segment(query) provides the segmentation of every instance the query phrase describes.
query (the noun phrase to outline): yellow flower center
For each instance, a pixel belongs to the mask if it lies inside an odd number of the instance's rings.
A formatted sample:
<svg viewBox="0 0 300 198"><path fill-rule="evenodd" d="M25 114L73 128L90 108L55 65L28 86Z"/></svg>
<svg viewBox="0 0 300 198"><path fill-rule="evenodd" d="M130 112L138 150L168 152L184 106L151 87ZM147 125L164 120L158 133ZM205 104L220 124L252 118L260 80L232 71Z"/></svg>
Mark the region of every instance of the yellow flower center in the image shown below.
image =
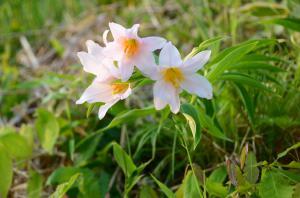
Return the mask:
<svg viewBox="0 0 300 198"><path fill-rule="evenodd" d="M121 94L125 92L129 87L129 83L125 83L119 82L118 83L114 83L110 86L112 86L112 93L115 94Z"/></svg>
<svg viewBox="0 0 300 198"><path fill-rule="evenodd" d="M122 42L123 50L127 57L129 58L135 55L139 49L139 44L137 40L135 39L124 39Z"/></svg>
<svg viewBox="0 0 300 198"><path fill-rule="evenodd" d="M173 67L169 67L171 68L167 68L163 70L162 71L163 79L167 82L171 84L176 88L178 88L179 87L181 82L184 80L184 76L182 72L179 68Z"/></svg>

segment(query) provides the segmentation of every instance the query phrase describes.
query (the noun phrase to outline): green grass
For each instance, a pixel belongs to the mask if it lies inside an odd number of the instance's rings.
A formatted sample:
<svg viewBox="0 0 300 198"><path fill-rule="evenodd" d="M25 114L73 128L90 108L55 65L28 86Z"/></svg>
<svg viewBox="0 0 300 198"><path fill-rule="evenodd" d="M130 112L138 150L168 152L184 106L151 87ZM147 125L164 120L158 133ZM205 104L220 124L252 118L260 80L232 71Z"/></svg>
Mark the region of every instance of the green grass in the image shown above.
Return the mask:
<svg viewBox="0 0 300 198"><path fill-rule="evenodd" d="M59 198L66 193L68 197L104 197L107 193L112 197L290 197L297 197L300 179L299 135L300 127L300 29L299 17L300 4L295 0L276 1L270 0L264 2L232 0L213 1L203 0L115 1L51 0L37 1L5 0L0 3L0 189L0 197L48 197L54 193ZM182 108L176 116L167 109L156 111L152 108L152 84L145 80L145 86L138 86L135 93L126 100L115 105L101 122L97 116L98 105L76 105L75 101L92 80L92 76L83 72L75 53L85 49L84 42L90 38L102 44L102 35L111 20L128 27L135 23L141 23L140 36L158 35L172 41L180 50L183 57L188 54L207 49L212 49L212 57L201 72L212 82L214 90L214 100L201 99L186 93L181 94ZM29 44L30 48L24 47L24 40ZM33 59L28 58L33 52Z"/></svg>

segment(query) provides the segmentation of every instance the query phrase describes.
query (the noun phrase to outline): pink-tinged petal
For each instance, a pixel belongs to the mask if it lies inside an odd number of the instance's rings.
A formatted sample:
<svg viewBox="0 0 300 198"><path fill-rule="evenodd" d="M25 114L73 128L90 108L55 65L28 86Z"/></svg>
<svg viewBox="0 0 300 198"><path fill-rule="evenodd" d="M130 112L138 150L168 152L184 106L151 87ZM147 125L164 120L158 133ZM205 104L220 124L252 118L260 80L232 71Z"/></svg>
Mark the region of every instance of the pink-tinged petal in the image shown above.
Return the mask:
<svg viewBox="0 0 300 198"><path fill-rule="evenodd" d="M98 113L98 117L100 120L103 119L107 112L109 108L110 108L116 103L120 100L118 99L115 100L110 102L109 102L105 104L100 107Z"/></svg>
<svg viewBox="0 0 300 198"><path fill-rule="evenodd" d="M124 53L122 47L119 43L114 41L115 42L111 42L107 43L107 44L103 51L104 55L109 58L119 61L123 57Z"/></svg>
<svg viewBox="0 0 300 198"><path fill-rule="evenodd" d="M126 36L126 29L122 26L118 24L111 22L110 24L109 22L109 27L111 32L114 39L114 40L118 40L121 36L122 37Z"/></svg>
<svg viewBox="0 0 300 198"><path fill-rule="evenodd" d="M174 112L172 113L177 114L179 112L180 108L180 104L179 91L178 89L174 89L173 91L172 89L172 97L170 97L169 105L170 105L171 112Z"/></svg>
<svg viewBox="0 0 300 198"><path fill-rule="evenodd" d="M211 99L213 95L213 91L211 83L204 77L198 74L191 74L186 76L185 80L181 83L181 87L187 91L192 94L195 94L202 98Z"/></svg>
<svg viewBox="0 0 300 198"><path fill-rule="evenodd" d="M121 101L122 100L126 99L130 94L131 96L132 90L130 87L120 96Z"/></svg>
<svg viewBox="0 0 300 198"><path fill-rule="evenodd" d="M98 102L108 102L113 100L113 93L110 85L95 81L93 81L93 83L85 90L80 99L76 101L76 104L82 104L85 102L91 103Z"/></svg>
<svg viewBox="0 0 300 198"><path fill-rule="evenodd" d="M162 109L168 104L169 104L171 111L176 114L179 110L180 109L180 105L179 94L180 90L165 82L161 80L158 81L157 80L153 87L154 101L154 105L157 110L161 110Z"/></svg>
<svg viewBox="0 0 300 198"><path fill-rule="evenodd" d="M159 58L159 65L167 67L172 67L181 65L182 63L181 57L179 52L175 46L170 42L169 42L165 44L160 53Z"/></svg>
<svg viewBox="0 0 300 198"><path fill-rule="evenodd" d="M103 47L102 47L98 44L91 40L87 40L89 41L86 41L86 45L88 50L88 53L98 58L102 58L103 56Z"/></svg>
<svg viewBox="0 0 300 198"><path fill-rule="evenodd" d="M135 66L146 76L154 80L157 80L159 75L158 66L156 65L154 55L151 53L153 52L143 52L137 57L136 58L134 62Z"/></svg>
<svg viewBox="0 0 300 198"><path fill-rule="evenodd" d="M107 45L108 41L107 40L107 36L109 32L109 30L105 30L102 37L104 44Z"/></svg>
<svg viewBox="0 0 300 198"><path fill-rule="evenodd" d="M111 75L107 68L102 64L101 63L96 57L88 53L84 52L78 52L77 55L79 58L81 63L82 63L84 71L91 73L100 77L104 79L109 78L107 77L111 76Z"/></svg>
<svg viewBox="0 0 300 198"><path fill-rule="evenodd" d="M166 40L164 38L160 37L155 37L155 36L153 37L146 37L141 39L142 44L143 46L143 50L150 51L152 52L158 49L164 48L162 47L166 44Z"/></svg>
<svg viewBox="0 0 300 198"><path fill-rule="evenodd" d="M154 103L154 105L157 110L160 110L164 108L168 104L168 100L169 96L168 95L168 91L169 85L167 84L163 81L156 81L153 87Z"/></svg>
<svg viewBox="0 0 300 198"><path fill-rule="evenodd" d="M132 62L128 61L127 61L123 59L119 63L119 67L121 79L123 82L127 81L131 76L134 70L134 64Z"/></svg>
<svg viewBox="0 0 300 198"><path fill-rule="evenodd" d="M206 51L199 52L199 53L192 57L188 59L183 63L183 67L182 68L185 72L190 73L194 73L196 72L204 66L207 62L208 61L211 54L211 52L210 50L206 50Z"/></svg>
<svg viewBox="0 0 300 198"><path fill-rule="evenodd" d="M138 24L134 24L131 28L126 30L127 32L127 36L135 38L138 37L137 32L138 34L138 30L140 25Z"/></svg>

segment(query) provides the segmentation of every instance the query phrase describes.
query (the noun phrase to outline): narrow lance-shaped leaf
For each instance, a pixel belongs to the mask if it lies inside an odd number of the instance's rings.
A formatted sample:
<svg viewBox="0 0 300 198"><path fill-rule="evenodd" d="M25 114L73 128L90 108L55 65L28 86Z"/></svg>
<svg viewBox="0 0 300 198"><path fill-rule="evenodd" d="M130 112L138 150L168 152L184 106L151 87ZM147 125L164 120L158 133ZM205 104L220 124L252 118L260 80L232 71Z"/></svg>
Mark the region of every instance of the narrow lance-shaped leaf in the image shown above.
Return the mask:
<svg viewBox="0 0 300 198"><path fill-rule="evenodd" d="M253 42L255 43L248 43L240 46L234 49L230 52L224 57L219 61L212 66L212 70L208 73L207 78L212 82L216 80L229 66L238 61L245 55L255 48L257 42Z"/></svg>
<svg viewBox="0 0 300 198"><path fill-rule="evenodd" d="M64 196L67 192L79 178L80 174L79 173L74 175L69 179L69 181L59 185L56 189L54 193L52 194L51 194L50 198L63 198Z"/></svg>
<svg viewBox="0 0 300 198"><path fill-rule="evenodd" d="M190 104L183 104L181 107L181 111L185 117L189 125L193 136L194 142L194 150L200 141L201 139L201 126L199 117L198 112L195 108L195 107Z"/></svg>
<svg viewBox="0 0 300 198"><path fill-rule="evenodd" d="M121 147L121 146L116 143L113 144L113 149L114 157L116 161L123 171L125 175L125 176L129 178L136 169L136 167L131 158Z"/></svg>
<svg viewBox="0 0 300 198"><path fill-rule="evenodd" d="M230 139L226 137L226 136L214 123L212 119L208 116L200 109L199 110L199 114L200 123L202 124L203 128L206 128L208 133L213 136L224 140L231 141Z"/></svg>
<svg viewBox="0 0 300 198"><path fill-rule="evenodd" d="M248 75L242 73L238 73L228 72L229 73L224 73L220 78L220 79L225 80L230 80L237 83L247 85L251 87L253 87L262 90L270 92L272 92L271 90L264 85L259 81L255 79Z"/></svg>
<svg viewBox="0 0 300 198"><path fill-rule="evenodd" d="M251 125L253 126L254 122L254 106L253 101L250 95L247 91L242 85L235 83L236 87L236 88L241 99L246 110L247 116Z"/></svg>
<svg viewBox="0 0 300 198"><path fill-rule="evenodd" d="M114 127L119 125L125 122L127 123L141 117L153 114L156 112L154 108L152 107L148 107L150 108L140 109L134 109L118 115L112 120L108 126L103 129L102 130L102 131L107 130Z"/></svg>
<svg viewBox="0 0 300 198"><path fill-rule="evenodd" d="M255 184L258 179L259 175L259 170L257 166L257 163L255 155L253 152L249 152L246 160L245 167L245 174L247 181L248 181L253 184Z"/></svg>
<svg viewBox="0 0 300 198"><path fill-rule="evenodd" d="M297 143L288 148L284 151L278 154L277 159L277 160L285 156L286 155L288 155L286 154L292 150L296 149L300 147L300 142Z"/></svg>
<svg viewBox="0 0 300 198"><path fill-rule="evenodd" d="M152 178L156 183L165 195L169 198L175 198L175 194L164 184L157 179L152 175L151 176Z"/></svg>

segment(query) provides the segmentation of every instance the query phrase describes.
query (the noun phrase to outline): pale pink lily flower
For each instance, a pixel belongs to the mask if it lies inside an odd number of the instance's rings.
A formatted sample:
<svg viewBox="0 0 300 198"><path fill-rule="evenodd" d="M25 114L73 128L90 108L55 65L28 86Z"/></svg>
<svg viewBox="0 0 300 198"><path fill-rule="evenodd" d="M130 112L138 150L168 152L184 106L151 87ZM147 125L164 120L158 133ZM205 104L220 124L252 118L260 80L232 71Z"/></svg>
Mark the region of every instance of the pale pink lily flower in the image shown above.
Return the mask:
<svg viewBox="0 0 300 198"><path fill-rule="evenodd" d="M82 64L85 71L96 75L96 77L89 87L85 90L80 99L76 101L76 104L81 104L85 102L92 103L99 102L106 103L100 107L98 114L99 119L103 118L110 107L111 107L120 100L127 98L131 93L131 85L126 82L120 82L120 76L119 72L114 65L113 60L106 58L103 54L103 48L97 44L92 41L86 41L88 53L84 52L78 52L78 56Z"/></svg>
<svg viewBox="0 0 300 198"><path fill-rule="evenodd" d="M106 45L105 52L106 56L118 61L118 66L120 71L121 79L126 82L131 76L133 72L135 66L146 76L152 75L154 71L155 65L155 60L153 54L154 50L161 49L166 42L165 38L157 37L148 37L142 38L138 36L139 24L134 24L131 28L127 29L120 25L115 23L109 23L109 27L112 34L114 40L111 42L107 42L106 38L107 34L107 30L103 35Z"/></svg>
<svg viewBox="0 0 300 198"><path fill-rule="evenodd" d="M211 51L208 50L200 52L194 56L183 61L177 48L169 41L162 49L159 56L159 63L156 72L150 77L156 81L153 88L154 98L154 104L156 109L159 110L163 109L168 103L172 112L177 113L180 108L180 102L179 95L183 89L190 93L198 96L202 98L211 99L213 94L212 90L212 86L208 80L203 76L196 72L203 67L210 57Z"/></svg>

